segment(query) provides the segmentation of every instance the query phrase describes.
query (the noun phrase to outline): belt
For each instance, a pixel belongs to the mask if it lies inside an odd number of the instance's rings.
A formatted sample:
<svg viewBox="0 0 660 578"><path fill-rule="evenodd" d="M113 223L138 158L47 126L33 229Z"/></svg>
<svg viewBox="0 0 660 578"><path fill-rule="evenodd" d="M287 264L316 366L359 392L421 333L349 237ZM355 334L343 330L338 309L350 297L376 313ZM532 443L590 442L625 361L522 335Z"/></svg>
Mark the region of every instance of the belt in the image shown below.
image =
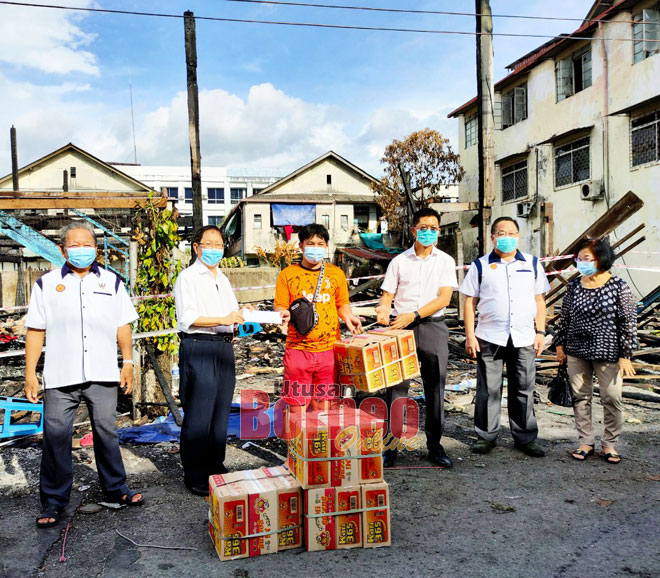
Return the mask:
<svg viewBox="0 0 660 578"><path fill-rule="evenodd" d="M430 316L425 318L420 319L419 323L441 322L444 322L445 320L444 316L438 316L434 317Z"/></svg>
<svg viewBox="0 0 660 578"><path fill-rule="evenodd" d="M179 336L182 340L186 339L204 341L215 341L231 343L233 341L234 337L233 333L220 333L216 334L198 333L191 333L179 332Z"/></svg>

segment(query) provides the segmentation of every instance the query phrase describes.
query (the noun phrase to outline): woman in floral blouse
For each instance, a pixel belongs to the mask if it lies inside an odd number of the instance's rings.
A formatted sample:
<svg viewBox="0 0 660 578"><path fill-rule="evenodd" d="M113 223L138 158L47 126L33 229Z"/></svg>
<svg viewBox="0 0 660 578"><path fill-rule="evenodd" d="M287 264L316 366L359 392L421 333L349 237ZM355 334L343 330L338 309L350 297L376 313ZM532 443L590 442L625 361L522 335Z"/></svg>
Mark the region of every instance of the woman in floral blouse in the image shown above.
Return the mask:
<svg viewBox="0 0 660 578"><path fill-rule="evenodd" d="M555 339L557 358L560 363L566 362L574 396L574 414L580 445L572 454L574 459L583 461L594 454L595 440L592 425L593 376L597 376L604 415L604 431L601 441L604 460L614 465L621 461L621 457L616 451L616 446L623 424L622 377L635 374L631 359L637 338L636 314L634 301L629 287L626 282L610 273L614 258L613 250L605 240L586 238L578 244L576 264L581 276L568 284L566 293L563 299L559 329Z"/></svg>

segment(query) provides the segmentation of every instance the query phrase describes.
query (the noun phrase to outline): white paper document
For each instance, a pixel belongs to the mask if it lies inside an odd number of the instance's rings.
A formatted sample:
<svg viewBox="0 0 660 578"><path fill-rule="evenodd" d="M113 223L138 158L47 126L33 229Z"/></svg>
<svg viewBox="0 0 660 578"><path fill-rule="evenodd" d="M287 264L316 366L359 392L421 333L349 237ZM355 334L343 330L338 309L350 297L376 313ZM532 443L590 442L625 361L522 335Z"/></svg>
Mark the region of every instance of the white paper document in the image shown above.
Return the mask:
<svg viewBox="0 0 660 578"><path fill-rule="evenodd" d="M281 325L282 323L280 312L272 311L257 311L259 310L251 311L243 308L242 314L246 322L253 322L263 324L274 324Z"/></svg>

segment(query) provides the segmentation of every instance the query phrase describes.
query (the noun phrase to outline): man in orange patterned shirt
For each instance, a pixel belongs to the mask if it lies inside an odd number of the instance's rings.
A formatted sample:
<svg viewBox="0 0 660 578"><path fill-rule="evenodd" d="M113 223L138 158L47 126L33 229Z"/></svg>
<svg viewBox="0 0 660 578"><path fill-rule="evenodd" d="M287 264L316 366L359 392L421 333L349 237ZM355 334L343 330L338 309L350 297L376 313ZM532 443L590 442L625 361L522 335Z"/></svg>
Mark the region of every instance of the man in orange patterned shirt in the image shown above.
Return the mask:
<svg viewBox="0 0 660 578"><path fill-rule="evenodd" d="M339 319L343 319L352 334L360 333L362 329L360 318L353 314L350 304L346 277L339 267L326 262L322 283L315 306L319 321L308 334L302 335L289 322L284 359L284 373L283 398L291 405L306 405L311 399L322 400L340 397L341 393L338 383L333 347L335 341L340 338ZM287 323L290 319L289 307L296 299L303 298L313 300L323 261L326 257L329 238L328 230L321 224L309 224L300 229L298 236L303 257L301 263L292 265L284 269L277 278L274 308L281 313L283 322Z"/></svg>

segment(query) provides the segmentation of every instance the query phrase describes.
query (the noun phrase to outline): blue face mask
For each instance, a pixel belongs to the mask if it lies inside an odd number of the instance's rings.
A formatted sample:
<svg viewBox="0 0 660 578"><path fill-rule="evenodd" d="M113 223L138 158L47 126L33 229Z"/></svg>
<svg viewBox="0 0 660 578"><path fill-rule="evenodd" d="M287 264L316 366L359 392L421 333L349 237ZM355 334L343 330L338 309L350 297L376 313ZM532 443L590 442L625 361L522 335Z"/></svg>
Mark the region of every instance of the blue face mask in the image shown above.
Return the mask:
<svg viewBox="0 0 660 578"><path fill-rule="evenodd" d="M428 230L416 230L416 240L422 245L426 247L433 245L437 242L438 236L438 231L436 230L426 229Z"/></svg>
<svg viewBox="0 0 660 578"><path fill-rule="evenodd" d="M503 253L507 254L513 252L517 247L518 238L514 237L504 236L506 237L496 237L496 248Z"/></svg>
<svg viewBox="0 0 660 578"><path fill-rule="evenodd" d="M79 269L84 269L90 266L94 262L96 255L96 247L72 247L67 249L67 259L70 264Z"/></svg>
<svg viewBox="0 0 660 578"><path fill-rule="evenodd" d="M312 263L318 263L325 257L326 253L326 247L318 247L310 246L308 247L304 247L304 256L306 260Z"/></svg>
<svg viewBox="0 0 660 578"><path fill-rule="evenodd" d="M596 263L593 261L577 261L576 265L579 272L583 276L589 276L594 275L597 271Z"/></svg>
<svg viewBox="0 0 660 578"><path fill-rule="evenodd" d="M205 264L209 266L216 266L220 261L223 257L224 251L223 249L209 249L203 248L202 250L201 261Z"/></svg>

